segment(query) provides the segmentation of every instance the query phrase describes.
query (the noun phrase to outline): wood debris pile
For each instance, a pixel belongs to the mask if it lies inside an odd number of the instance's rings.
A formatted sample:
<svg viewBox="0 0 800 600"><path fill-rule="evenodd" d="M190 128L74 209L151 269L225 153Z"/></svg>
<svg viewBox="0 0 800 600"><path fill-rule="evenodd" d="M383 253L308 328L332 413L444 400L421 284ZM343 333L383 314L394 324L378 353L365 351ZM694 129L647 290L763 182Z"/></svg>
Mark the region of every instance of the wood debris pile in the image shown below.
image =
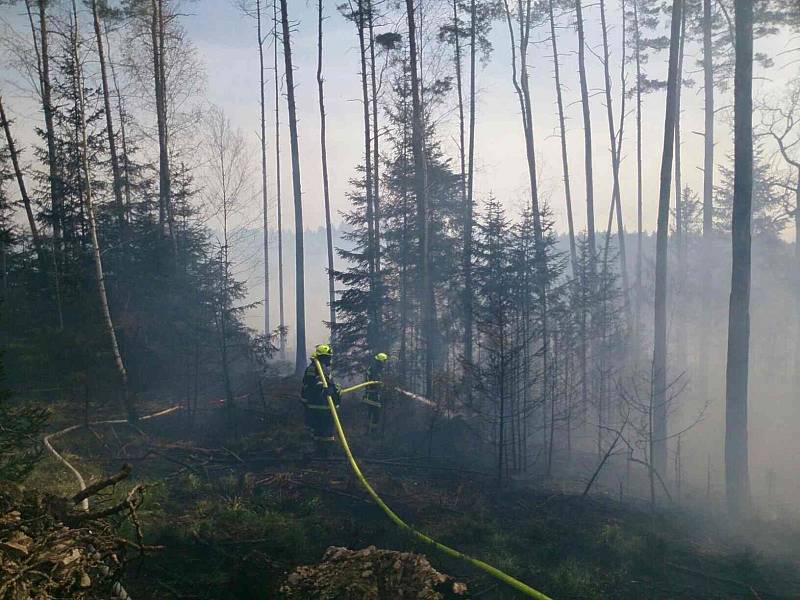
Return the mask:
<svg viewBox="0 0 800 600"><path fill-rule="evenodd" d="M441 600L453 598L463 598L467 591L466 586L435 570L423 555L378 549L371 546L362 550L351 550L339 547L329 547L321 562L315 565L301 566L289 575L281 590L286 599L331 600L385 600L390 599Z"/></svg>
<svg viewBox="0 0 800 600"><path fill-rule="evenodd" d="M86 493L93 496L103 487L101 482L70 499L25 489L9 482L0 482L0 600L49 600L53 598L100 599L112 597L114 582L118 581L124 562L125 551L128 546L144 549L142 545L124 539L115 533L119 524L112 523L108 518L118 514L126 519L132 519L136 532L140 531L134 511L141 501L142 487L134 487L123 502L92 512L86 512L75 509ZM128 471L116 476L116 481L127 476Z"/></svg>

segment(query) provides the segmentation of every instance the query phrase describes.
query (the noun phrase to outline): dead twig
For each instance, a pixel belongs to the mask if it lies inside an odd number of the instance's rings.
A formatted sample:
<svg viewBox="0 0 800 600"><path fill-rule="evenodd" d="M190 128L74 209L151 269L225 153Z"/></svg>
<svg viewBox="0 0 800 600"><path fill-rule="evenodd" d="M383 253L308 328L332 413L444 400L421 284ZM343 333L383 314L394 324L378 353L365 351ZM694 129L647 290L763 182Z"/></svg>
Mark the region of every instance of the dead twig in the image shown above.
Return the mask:
<svg viewBox="0 0 800 600"><path fill-rule="evenodd" d="M77 504L101 491L106 488L115 485L121 481L127 479L132 471L132 466L127 463L122 466L120 471L114 475L99 481L87 487L73 496L72 500L74 504Z"/></svg>

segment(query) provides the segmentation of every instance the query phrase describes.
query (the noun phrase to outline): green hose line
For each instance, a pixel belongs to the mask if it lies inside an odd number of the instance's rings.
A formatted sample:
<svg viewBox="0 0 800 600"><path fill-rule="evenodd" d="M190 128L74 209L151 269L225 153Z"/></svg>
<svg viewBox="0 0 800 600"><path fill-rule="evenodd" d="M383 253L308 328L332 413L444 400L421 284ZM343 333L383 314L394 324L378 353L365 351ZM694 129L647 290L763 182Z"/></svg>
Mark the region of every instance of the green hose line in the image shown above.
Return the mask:
<svg viewBox="0 0 800 600"><path fill-rule="evenodd" d="M340 391L340 394L344 394L356 391L360 389L364 388L368 386L377 385L383 383L379 381L367 381L362 383L355 385L351 387L345 388Z"/></svg>
<svg viewBox="0 0 800 600"><path fill-rule="evenodd" d="M327 395L328 406L332 415L339 440L354 473L373 500L396 525L412 534L416 538L434 547L446 555L463 560L491 575L504 583L530 597L540 600L552 600L551 598L492 566L486 563L440 543L415 529L403 521L380 497L367 480L361 471L352 453L347 440L334 403L330 395ZM327 380L320 364L316 358L312 358L321 382L327 387Z"/></svg>

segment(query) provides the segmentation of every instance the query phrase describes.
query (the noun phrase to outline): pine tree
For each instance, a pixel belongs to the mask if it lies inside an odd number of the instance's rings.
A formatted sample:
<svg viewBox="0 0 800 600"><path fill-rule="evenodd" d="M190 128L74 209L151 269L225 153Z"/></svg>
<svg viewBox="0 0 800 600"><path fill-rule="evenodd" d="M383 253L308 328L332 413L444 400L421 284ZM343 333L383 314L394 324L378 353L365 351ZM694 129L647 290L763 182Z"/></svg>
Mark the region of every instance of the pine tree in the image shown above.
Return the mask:
<svg viewBox="0 0 800 600"><path fill-rule="evenodd" d="M790 223L792 214L786 208L793 204L792 191L785 186L781 174L776 173L764 156L764 148L760 145L756 145L754 152L751 228L752 236L763 241L775 243ZM719 170L720 176L719 184L715 188L714 226L716 230L727 234L731 234L734 199L734 186L735 174L734 169L727 166L721 166Z"/></svg>
<svg viewBox="0 0 800 600"><path fill-rule="evenodd" d="M0 429L0 481L22 481L37 464L42 454L41 433L47 422L49 414L45 409L25 406L15 407L10 404L11 394L5 387L5 372L2 352L0 352L0 421L3 425ZM0 321L2 321L3 301L0 297ZM4 236L7 232L0 228L0 236Z"/></svg>

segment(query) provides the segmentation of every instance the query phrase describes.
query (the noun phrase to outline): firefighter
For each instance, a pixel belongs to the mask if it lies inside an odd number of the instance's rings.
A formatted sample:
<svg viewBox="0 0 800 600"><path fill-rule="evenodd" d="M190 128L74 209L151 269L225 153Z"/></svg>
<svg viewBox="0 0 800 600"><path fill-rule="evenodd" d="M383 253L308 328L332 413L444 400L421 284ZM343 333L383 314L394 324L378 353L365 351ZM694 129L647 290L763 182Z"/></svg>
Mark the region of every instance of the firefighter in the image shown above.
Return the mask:
<svg viewBox="0 0 800 600"><path fill-rule="evenodd" d="M309 365L305 371L302 384L301 399L304 405L306 426L311 430L314 442L314 456L322 458L326 457L332 452L335 442L335 428L332 416L328 407L327 396L331 396L338 409L341 398L339 385L335 383L331 369L333 350L329 344L320 344L316 346ZM313 358L319 361L328 384L327 388L320 379Z"/></svg>
<svg viewBox="0 0 800 600"><path fill-rule="evenodd" d="M367 372L366 381L378 381L382 384L367 387L364 393L363 402L368 405L369 427L370 432L374 431L379 424L383 411L382 393L383 389L382 381L386 364L388 360L388 356L385 352L380 352L373 357Z"/></svg>

